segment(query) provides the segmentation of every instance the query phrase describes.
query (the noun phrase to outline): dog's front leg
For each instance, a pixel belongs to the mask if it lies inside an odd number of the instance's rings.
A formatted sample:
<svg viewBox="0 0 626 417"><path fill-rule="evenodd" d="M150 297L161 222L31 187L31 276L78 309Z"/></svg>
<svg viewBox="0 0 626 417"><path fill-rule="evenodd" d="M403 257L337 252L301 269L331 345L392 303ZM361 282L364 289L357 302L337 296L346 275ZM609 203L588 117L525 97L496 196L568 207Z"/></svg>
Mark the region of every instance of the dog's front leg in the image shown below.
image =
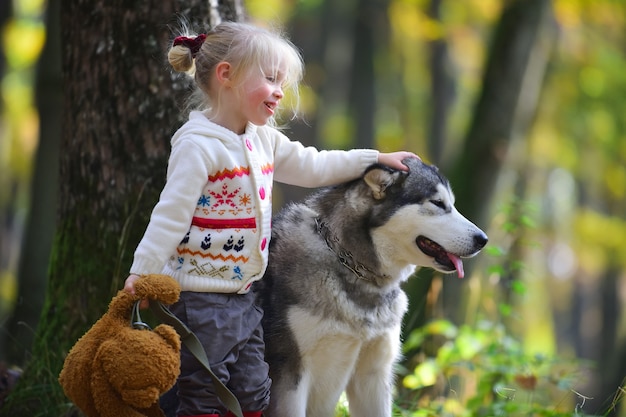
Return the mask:
<svg viewBox="0 0 626 417"><path fill-rule="evenodd" d="M356 364L354 373L346 390L348 398L351 417L390 417L392 412L392 397L393 367L399 352L399 340L400 332L399 327L387 334L369 342L363 347Z"/></svg>
<svg viewBox="0 0 626 417"><path fill-rule="evenodd" d="M270 403L268 409L264 412L264 416L269 417L306 417L306 409L308 398L310 383L310 375L306 374L302 374L296 384L286 383L289 378L275 380L270 395Z"/></svg>

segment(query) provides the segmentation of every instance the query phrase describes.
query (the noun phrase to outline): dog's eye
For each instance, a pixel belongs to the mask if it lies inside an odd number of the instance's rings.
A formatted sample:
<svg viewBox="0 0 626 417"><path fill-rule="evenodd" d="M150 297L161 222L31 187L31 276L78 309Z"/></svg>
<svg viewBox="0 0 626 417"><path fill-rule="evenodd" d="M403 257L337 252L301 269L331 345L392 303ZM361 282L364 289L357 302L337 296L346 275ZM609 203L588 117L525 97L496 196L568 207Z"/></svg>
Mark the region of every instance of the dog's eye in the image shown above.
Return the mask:
<svg viewBox="0 0 626 417"><path fill-rule="evenodd" d="M446 209L445 203L441 200L430 200L431 203L439 208L444 209Z"/></svg>

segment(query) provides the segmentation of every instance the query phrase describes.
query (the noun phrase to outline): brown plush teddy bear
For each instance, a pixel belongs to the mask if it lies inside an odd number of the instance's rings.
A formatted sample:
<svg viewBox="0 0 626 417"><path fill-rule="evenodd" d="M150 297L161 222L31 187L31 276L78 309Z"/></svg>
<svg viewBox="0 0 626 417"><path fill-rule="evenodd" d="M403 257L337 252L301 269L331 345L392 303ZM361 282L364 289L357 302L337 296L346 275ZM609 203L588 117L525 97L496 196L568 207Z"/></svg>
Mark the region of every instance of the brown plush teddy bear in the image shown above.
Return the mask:
<svg viewBox="0 0 626 417"><path fill-rule="evenodd" d="M179 284L170 277L163 275L145 275L135 282L135 296L120 290L110 303L108 310L74 346L66 358L59 380L66 394L87 417L165 417L158 404L159 396L173 386L179 374L181 341L179 336L170 325L160 324L153 330L139 330L131 327L130 320L134 304L141 299L157 300L167 305L177 302L180 292Z"/></svg>

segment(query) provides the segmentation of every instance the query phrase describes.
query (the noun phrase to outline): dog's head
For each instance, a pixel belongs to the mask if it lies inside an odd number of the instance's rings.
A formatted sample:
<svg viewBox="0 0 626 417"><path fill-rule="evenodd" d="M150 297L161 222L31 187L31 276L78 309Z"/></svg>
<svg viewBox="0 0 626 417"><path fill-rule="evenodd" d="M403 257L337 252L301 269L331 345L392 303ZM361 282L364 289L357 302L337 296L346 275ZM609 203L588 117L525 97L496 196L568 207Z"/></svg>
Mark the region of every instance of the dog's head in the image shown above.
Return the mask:
<svg viewBox="0 0 626 417"><path fill-rule="evenodd" d="M381 261L393 264L408 264L431 267L439 271L447 273L456 271L461 279L464 275L462 258L474 257L486 244L488 239L484 232L457 211L454 196L448 181L435 166L426 164L416 158L409 158L404 161L409 168L409 172L396 171L377 165L370 168L364 175L363 179L371 191L371 197L376 200L374 218L380 220L380 224L373 225L372 236L377 243L377 248L382 248Z"/></svg>

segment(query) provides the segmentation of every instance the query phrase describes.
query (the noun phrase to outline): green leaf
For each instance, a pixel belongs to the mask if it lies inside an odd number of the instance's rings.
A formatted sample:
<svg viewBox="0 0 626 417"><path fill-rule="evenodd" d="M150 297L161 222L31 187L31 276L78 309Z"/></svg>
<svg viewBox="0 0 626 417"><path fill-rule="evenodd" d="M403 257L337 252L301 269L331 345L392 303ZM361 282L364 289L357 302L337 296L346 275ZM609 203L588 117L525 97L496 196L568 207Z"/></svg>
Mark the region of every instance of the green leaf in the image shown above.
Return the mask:
<svg viewBox="0 0 626 417"><path fill-rule="evenodd" d="M527 292L527 288L524 282L520 280L514 280L511 285L512 290L517 294L522 295L523 295Z"/></svg>
<svg viewBox="0 0 626 417"><path fill-rule="evenodd" d="M456 340L456 344L460 357L465 360L468 360L472 358L479 352L483 349L484 345L483 341L480 338L473 334L467 333L462 333Z"/></svg>
<svg viewBox="0 0 626 417"><path fill-rule="evenodd" d="M411 332L406 340L403 345L404 352L408 352L421 346L425 339L425 334L421 328L415 330Z"/></svg>
<svg viewBox="0 0 626 417"><path fill-rule="evenodd" d="M510 304L506 303L500 303L498 307L500 312L503 316L508 317L512 314L513 308Z"/></svg>
<svg viewBox="0 0 626 417"><path fill-rule="evenodd" d="M491 256L497 257L502 256L507 252L502 248L498 246L493 245L489 245L483 249L483 252Z"/></svg>
<svg viewBox="0 0 626 417"><path fill-rule="evenodd" d="M406 376L403 380L404 386L410 389L418 389L434 385L437 381L438 376L440 372L440 369L437 363L433 359L428 359L420 364L416 367L413 374Z"/></svg>
<svg viewBox="0 0 626 417"><path fill-rule="evenodd" d="M441 335L447 338L452 338L456 337L458 333L458 329L453 323L448 320L441 319L439 320L435 320L430 322L424 326L424 330L427 334L436 335Z"/></svg>

